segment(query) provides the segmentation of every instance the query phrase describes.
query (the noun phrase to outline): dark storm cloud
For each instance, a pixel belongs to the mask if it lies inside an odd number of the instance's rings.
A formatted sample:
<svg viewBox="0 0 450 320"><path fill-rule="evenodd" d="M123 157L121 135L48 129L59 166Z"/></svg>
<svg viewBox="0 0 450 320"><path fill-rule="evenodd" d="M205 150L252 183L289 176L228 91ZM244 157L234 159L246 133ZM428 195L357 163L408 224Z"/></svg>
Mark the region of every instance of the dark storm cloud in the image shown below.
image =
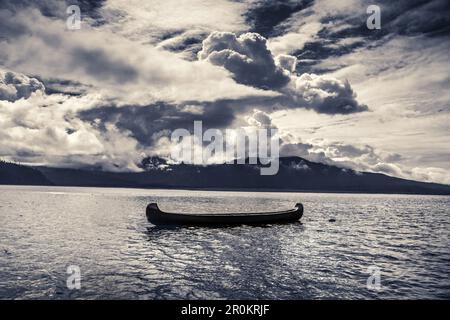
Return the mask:
<svg viewBox="0 0 450 320"><path fill-rule="evenodd" d="M206 36L204 33L204 36L187 36L179 41L162 45L163 48L170 51L179 52L188 50L194 46L195 47L200 49L201 47L201 43Z"/></svg>
<svg viewBox="0 0 450 320"><path fill-rule="evenodd" d="M61 93L67 95L75 96L79 96L87 93L89 88L92 88L92 86L86 85L76 81L66 80L54 78L44 79L37 77L45 86L45 93L49 95L54 94Z"/></svg>
<svg viewBox="0 0 450 320"><path fill-rule="evenodd" d="M336 45L339 39L331 40L328 38L326 40L311 42L307 42L302 49L292 53L301 61L297 65L296 71L300 73L309 72L313 72L317 74L323 74L334 71L329 69L321 69L314 66L322 60L325 60L334 56L339 56L353 52L354 50L363 46L366 42L363 40L346 45Z"/></svg>
<svg viewBox="0 0 450 320"><path fill-rule="evenodd" d="M93 19L96 20L97 24L101 24L105 23L100 13L99 14L99 9L105 4L107 0L65 0L67 4L68 5L72 5L72 4L80 6L82 16L88 16Z"/></svg>
<svg viewBox="0 0 450 320"><path fill-rule="evenodd" d="M214 103L173 105L165 103L160 103L147 106L107 106L84 111L79 114L80 119L97 124L101 129L106 131L106 125L110 123L115 125L121 130L127 130L142 146L149 146L153 145L155 136L170 135L171 131L180 128L192 131L193 129L194 121L202 121L204 129L213 128L224 128L230 125L235 118L235 114L231 107L231 101L219 101Z"/></svg>
<svg viewBox="0 0 450 320"><path fill-rule="evenodd" d="M82 111L77 115L82 121L86 121L106 132L109 124L115 125L119 130L128 132L144 147L153 146L161 136L169 136L173 130L181 128L193 131L194 121L202 121L203 129L213 128L224 129L233 126L248 126L248 117L243 116L250 112L256 107L262 110L273 111L281 109L298 107L298 102L288 101L278 97L270 98L261 97L253 98L230 100L221 100L208 103L193 101L175 105L162 102L146 106L131 105L127 106L120 106L111 105ZM328 105L326 100L322 108L315 111L333 114L347 112L335 98ZM264 112L259 110L252 116L260 125L271 126L271 118ZM289 153L289 149L299 155L299 148L303 149L302 156L313 146L308 144L286 145L283 150ZM349 154L352 150L343 146L341 151ZM320 154L314 153L315 160L319 159ZM354 109L348 109L348 113L358 111Z"/></svg>
<svg viewBox="0 0 450 320"><path fill-rule="evenodd" d="M199 53L200 60L207 60L215 65L223 66L233 74L233 79L239 83L265 89L276 89L284 86L290 81L289 76L285 74L284 69L277 65L272 54L267 47L267 39L256 33L247 33L243 34L238 37L233 33L229 32L213 32L203 42L203 49Z"/></svg>
<svg viewBox="0 0 450 320"><path fill-rule="evenodd" d="M258 33L267 38L278 34L282 31L277 26L290 17L294 13L302 10L313 4L313 0L294 1L288 0L275 1L269 0L260 0L245 13L247 22L251 25L250 31Z"/></svg>
<svg viewBox="0 0 450 320"><path fill-rule="evenodd" d="M48 16L60 16L64 13L64 7L65 3L64 1L40 0L2 0L0 3L0 10L7 10L15 13L22 10L29 9L38 9L43 15Z"/></svg>
<svg viewBox="0 0 450 320"><path fill-rule="evenodd" d="M450 2L446 0L406 0L392 1L388 0L372 1L366 0L362 8L366 8L370 5L378 5L381 9L381 30L369 30L366 25L367 15L365 11L348 12L345 16L341 13L327 15L319 19L322 27L313 40L305 43L303 47L297 51L292 53L300 60L310 60L306 65L300 63L296 66L299 73L306 72L325 73L329 71L316 68L315 64L321 61L344 55L363 47L381 46L387 40L398 35L405 36L414 36L423 35L429 37L450 36ZM348 43L342 40L359 37L359 41ZM335 25L341 25L345 27L335 29Z"/></svg>
<svg viewBox="0 0 450 320"><path fill-rule="evenodd" d="M202 48L202 41L208 37L209 33L204 31L194 30L189 30L184 32L182 31L166 33L159 39L158 47L168 51L179 53L183 53L183 56L186 60L195 61L197 60L197 54Z"/></svg>
<svg viewBox="0 0 450 320"><path fill-rule="evenodd" d="M384 0L381 1L385 26L391 32L395 32L399 34L409 36L423 34L431 36L442 35L450 35L450 2L447 0L410 0L390 1Z"/></svg>
<svg viewBox="0 0 450 320"><path fill-rule="evenodd" d="M341 81L332 77L320 76L313 74L306 74L299 75L294 72L296 64L296 58L288 55L280 55L274 58L267 46L267 40L259 34L253 33L241 34L238 38L234 33L226 32L213 32L203 42L203 48L198 54L200 60L206 60L218 66L222 66L232 73L233 78L236 82L260 88L278 91L281 95L273 99L267 99L264 105L277 104L287 108L303 108L312 109L320 113L333 114L346 114L364 111L368 110L367 106L360 104L356 99L356 95L348 81Z"/></svg>
<svg viewBox="0 0 450 320"><path fill-rule="evenodd" d="M14 14L12 11L0 8L0 41L5 40L19 36L27 32L28 28L20 21L15 20L13 16ZM1 54L0 56L0 64L1 62ZM1 7L1 1L0 4Z"/></svg>
<svg viewBox="0 0 450 320"><path fill-rule="evenodd" d="M325 28L318 33L319 37L323 39L340 39L348 37L361 36L369 40L380 39L387 35L394 34L409 36L414 36L422 34L431 36L436 35L450 34L450 2L446 0L400 0L396 1L384 0L374 1L366 1L366 7L372 4L380 6L381 10L381 30L369 30L366 26L366 20L368 16L364 11L363 14L355 14L347 16L330 16L321 20L322 23L334 22L338 21L348 23L349 27L336 31Z"/></svg>

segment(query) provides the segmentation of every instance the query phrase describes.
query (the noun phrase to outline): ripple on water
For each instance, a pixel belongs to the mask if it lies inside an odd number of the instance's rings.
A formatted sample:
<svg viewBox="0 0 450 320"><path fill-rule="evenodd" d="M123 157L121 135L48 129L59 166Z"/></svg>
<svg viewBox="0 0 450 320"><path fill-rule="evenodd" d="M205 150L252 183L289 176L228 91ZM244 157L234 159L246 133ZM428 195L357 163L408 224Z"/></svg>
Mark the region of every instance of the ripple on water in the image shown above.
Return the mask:
<svg viewBox="0 0 450 320"><path fill-rule="evenodd" d="M119 298L146 299L236 299L389 298L450 298L450 281L448 275L450 235L449 197L386 195L222 192L39 187L0 187L0 298L93 299ZM158 202L164 210L177 211L183 204L187 211L249 211L288 208L298 201L304 202L305 214L301 224L273 225L263 227L201 228L196 227L164 229L153 226L146 221L144 211L148 202ZM82 290L69 290L66 285L68 265L78 265L82 273ZM371 265L380 269L381 290L369 290L366 285Z"/></svg>

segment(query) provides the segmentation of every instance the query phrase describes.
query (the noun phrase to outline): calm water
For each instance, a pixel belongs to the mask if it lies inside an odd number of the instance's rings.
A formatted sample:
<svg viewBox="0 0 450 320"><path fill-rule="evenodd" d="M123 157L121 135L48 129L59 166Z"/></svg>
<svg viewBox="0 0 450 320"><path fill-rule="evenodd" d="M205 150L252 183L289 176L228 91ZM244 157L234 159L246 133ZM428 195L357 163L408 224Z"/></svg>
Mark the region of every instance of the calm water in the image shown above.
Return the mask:
<svg viewBox="0 0 450 320"><path fill-rule="evenodd" d="M42 187L0 187L0 299L68 299L77 298L100 299L112 298L141 299L232 299L255 299L406 298L450 298L450 197L434 196L223 192ZM302 223L261 227L205 228L196 227L172 229L159 229L148 223L143 212L150 201L157 201L162 209L211 212L223 210L245 211L289 208L299 200L306 206ZM81 290L69 290L66 285L68 265L80 266L81 274ZM380 271L380 289L367 287L370 266Z"/></svg>

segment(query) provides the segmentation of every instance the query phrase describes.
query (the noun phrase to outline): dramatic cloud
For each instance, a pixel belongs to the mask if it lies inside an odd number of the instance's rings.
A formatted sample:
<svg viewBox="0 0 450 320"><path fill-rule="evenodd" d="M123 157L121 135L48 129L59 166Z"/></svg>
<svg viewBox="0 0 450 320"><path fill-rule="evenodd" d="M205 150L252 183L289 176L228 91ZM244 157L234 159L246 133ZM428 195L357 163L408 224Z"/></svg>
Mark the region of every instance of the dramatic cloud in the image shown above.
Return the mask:
<svg viewBox="0 0 450 320"><path fill-rule="evenodd" d="M145 106L135 106L131 105L118 107L114 106L103 106L80 111L78 117L83 120L90 123L97 123L100 129L106 130L108 125L112 125L131 134L140 144L146 147L150 147L162 136L169 136L172 130L180 128L193 131L194 121L202 121L205 129L212 128L224 128L230 126L235 118L234 112L227 101L219 101L212 105L207 103L200 105L197 104L177 105L162 103Z"/></svg>
<svg viewBox="0 0 450 320"><path fill-rule="evenodd" d="M409 37L422 35L427 36L448 36L449 32L448 26L450 22L450 3L445 0L404 0L398 1L382 0L375 2L368 0L343 0L339 1L321 0L305 1L305 6L299 10L292 10L287 19L278 22L273 28L276 32L269 40L269 46L276 55L281 53L294 55L301 61L308 61L309 66L299 65L299 71L308 72L327 72L315 64L325 61L333 62L333 58L360 50L364 50L383 45L385 40L405 36ZM381 10L381 30L368 30L366 26L367 17L366 10L369 5L378 5ZM342 68L337 62L335 68Z"/></svg>
<svg viewBox="0 0 450 320"><path fill-rule="evenodd" d="M200 60L207 60L216 65L222 66L233 73L233 77L237 82L265 89L279 88L285 86L289 81L289 76L284 71L284 69L276 65L273 57L267 46L267 40L259 34L253 33L247 33L243 34L238 37L233 33L227 32L213 32L208 38L203 41L203 49L198 54Z"/></svg>
<svg viewBox="0 0 450 320"><path fill-rule="evenodd" d="M450 6L446 0L379 1L382 11L382 30L369 31L365 26L367 0L239 1L218 0L212 5L203 0L181 1L112 1L2 0L0 6L0 157L21 162L75 167L94 166L109 170L139 170L137 164L147 155L168 155L172 145L168 138L172 130L182 128L192 131L193 122L201 119L205 128L256 130L260 128L278 128L282 135L282 155L298 155L310 160L342 166L356 170L370 171L426 181L449 182L448 123L450 116L448 88L448 28ZM66 30L67 4L80 4L83 19L81 30ZM213 155L207 162L214 163L228 159L230 155Z"/></svg>
<svg viewBox="0 0 450 320"><path fill-rule="evenodd" d="M256 32L266 37L274 36L282 31L277 27L288 19L295 13L303 10L313 4L315 0L303 0L283 1L261 0L256 1L250 1L251 5L247 11L245 16L251 27L251 31Z"/></svg>
<svg viewBox="0 0 450 320"><path fill-rule="evenodd" d="M203 49L198 53L199 59L208 61L216 65L222 66L232 73L235 80L240 83L266 89L278 90L284 96L280 99L287 108L302 108L313 109L319 113L338 114L345 114L359 112L368 110L367 106L358 103L355 93L347 81L342 81L332 77L309 74L298 75L294 73L297 58L287 55L281 55L274 58L267 46L266 38L254 33L245 33L238 37L234 33L215 32L203 41Z"/></svg>
<svg viewBox="0 0 450 320"><path fill-rule="evenodd" d="M179 56L186 60L195 61L197 60L197 54L202 48L202 42L210 33L202 30L188 30L184 32L176 33L175 35L161 41L157 44L157 48L179 53Z"/></svg>
<svg viewBox="0 0 450 320"><path fill-rule="evenodd" d="M249 116L248 115L246 119L248 124L255 127L262 128L268 128L272 127L272 119L270 115L265 112L261 111L262 110L255 109L252 115Z"/></svg>
<svg viewBox="0 0 450 320"><path fill-rule="evenodd" d="M18 100L14 102L0 101L0 158L32 164L56 165L66 167L95 166L108 170L138 170L136 163L139 163L143 151L135 139L131 138L129 133L124 130L119 130L114 124L109 124L101 131L97 123L88 123L76 117L76 112L85 109L93 108L106 102L97 96L70 97L57 94L48 96L39 91L26 99Z"/></svg>
<svg viewBox="0 0 450 320"><path fill-rule="evenodd" d="M128 103L145 105L157 101L165 101L176 102L196 100L203 101L213 101L217 99L232 99L251 96L274 96L273 92L265 91L242 85L233 81L227 71L205 62L191 62L184 60L173 53L126 39L106 28L95 28L84 24L81 30L67 31L64 19L52 19L42 15L39 10L24 9L17 12L3 9L4 18L0 22L1 26L17 26L12 29L8 27L2 30L0 41L0 63L12 70L39 76L44 79L57 77L63 80L77 81L92 86L94 90L112 98Z"/></svg>
<svg viewBox="0 0 450 320"><path fill-rule="evenodd" d="M345 114L359 112L368 110L368 106L357 103L356 96L348 81L341 81L335 78L327 76L320 76L313 74L303 74L299 77L296 77L289 85L285 92L290 93L290 98L297 104L314 110L320 113L335 114Z"/></svg>
<svg viewBox="0 0 450 320"><path fill-rule="evenodd" d="M30 78L22 74L5 70L0 69L0 100L15 101L22 98L28 98L32 93L36 91L40 91L44 92L45 88L43 84L38 80L34 78Z"/></svg>

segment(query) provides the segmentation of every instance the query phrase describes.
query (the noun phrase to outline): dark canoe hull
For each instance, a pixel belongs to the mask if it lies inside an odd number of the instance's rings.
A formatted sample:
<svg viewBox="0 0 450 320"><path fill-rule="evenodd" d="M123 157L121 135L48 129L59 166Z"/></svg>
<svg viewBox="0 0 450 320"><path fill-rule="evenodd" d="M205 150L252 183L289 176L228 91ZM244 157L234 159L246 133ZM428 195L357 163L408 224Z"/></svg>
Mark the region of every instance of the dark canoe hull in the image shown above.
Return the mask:
<svg viewBox="0 0 450 320"><path fill-rule="evenodd" d="M156 203L152 203L147 206L146 214L148 221L156 225L238 225L243 224L254 225L263 224L286 223L299 221L303 214L303 205L299 203L291 210L276 212L254 213L238 213L216 214L194 214L172 213L164 212L159 209Z"/></svg>

